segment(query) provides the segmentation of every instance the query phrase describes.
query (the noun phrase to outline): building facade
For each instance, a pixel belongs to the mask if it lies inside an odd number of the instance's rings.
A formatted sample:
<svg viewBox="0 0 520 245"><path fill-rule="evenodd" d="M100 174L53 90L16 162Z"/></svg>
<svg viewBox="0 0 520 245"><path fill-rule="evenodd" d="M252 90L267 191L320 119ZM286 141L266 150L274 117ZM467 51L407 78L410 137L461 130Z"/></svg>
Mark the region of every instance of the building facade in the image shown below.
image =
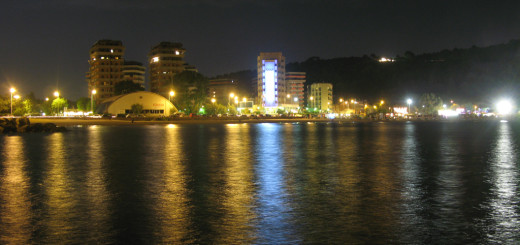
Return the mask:
<svg viewBox="0 0 520 245"><path fill-rule="evenodd" d="M88 90L89 97L94 89L96 91L95 97L96 101L111 97L114 95L114 88L115 84L123 80L124 54L125 48L120 40L99 40L91 47L90 52L89 64L90 66L87 74Z"/></svg>
<svg viewBox="0 0 520 245"><path fill-rule="evenodd" d="M285 58L281 52L261 52L257 59L257 86L258 96L257 101L267 110L273 110L289 101L286 96L285 69Z"/></svg>
<svg viewBox="0 0 520 245"><path fill-rule="evenodd" d="M158 93L166 97L170 91L175 90L174 79L175 75L184 71L185 69L185 63L184 58L186 50L183 47L182 43L162 42L152 48L148 55L149 61L149 71L150 91L153 92Z"/></svg>
<svg viewBox="0 0 520 245"><path fill-rule="evenodd" d="M155 93L144 91L140 91L132 93L115 96L106 99L96 108L96 113L101 114L123 115L136 113L132 109L132 105L138 104L142 106L141 111L137 114L153 117L168 116L177 110L173 104L167 98Z"/></svg>
<svg viewBox="0 0 520 245"><path fill-rule="evenodd" d="M306 81L306 73L304 72L287 72L286 75L285 80L287 85L286 89L287 89L288 98L290 98L290 103L298 105L298 107L302 108L303 107L304 99L304 85Z"/></svg>
<svg viewBox="0 0 520 245"><path fill-rule="evenodd" d="M146 69L143 65L142 63L134 61L126 61L124 62L123 71L123 80L126 81L128 80L138 84L142 86L141 87L145 88L145 73Z"/></svg>
<svg viewBox="0 0 520 245"><path fill-rule="evenodd" d="M227 105L230 103L234 103L234 98L231 98L230 94L237 95L238 89L237 84L234 80L230 79L214 79L209 81L209 85L208 88L209 92L209 96L211 99L215 99L215 102L223 105Z"/></svg>
<svg viewBox="0 0 520 245"><path fill-rule="evenodd" d="M333 100L333 87L331 83L315 83L308 86L307 93L307 106L309 111L323 113L332 112Z"/></svg>

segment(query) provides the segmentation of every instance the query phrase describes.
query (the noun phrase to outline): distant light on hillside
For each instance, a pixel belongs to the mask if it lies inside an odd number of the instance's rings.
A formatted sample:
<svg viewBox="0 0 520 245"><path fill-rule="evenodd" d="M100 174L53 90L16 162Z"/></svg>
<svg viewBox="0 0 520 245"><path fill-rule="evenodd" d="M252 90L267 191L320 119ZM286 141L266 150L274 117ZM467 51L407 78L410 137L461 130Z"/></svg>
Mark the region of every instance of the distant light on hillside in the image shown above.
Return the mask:
<svg viewBox="0 0 520 245"><path fill-rule="evenodd" d="M379 62L393 62L396 60L394 59L382 57L383 58L379 59Z"/></svg>

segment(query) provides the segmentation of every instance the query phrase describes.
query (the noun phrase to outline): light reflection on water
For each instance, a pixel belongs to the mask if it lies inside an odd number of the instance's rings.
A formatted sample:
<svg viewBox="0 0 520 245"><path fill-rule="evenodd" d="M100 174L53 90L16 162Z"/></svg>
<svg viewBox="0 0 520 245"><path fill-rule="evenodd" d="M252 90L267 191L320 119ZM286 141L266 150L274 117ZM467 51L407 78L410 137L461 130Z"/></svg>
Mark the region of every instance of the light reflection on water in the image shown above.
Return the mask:
<svg viewBox="0 0 520 245"><path fill-rule="evenodd" d="M13 135L0 137L0 243L202 243L233 244L340 243L513 243L520 239L519 200L520 181L518 159L520 127L514 123L472 122L449 123L429 122L403 123L301 124L165 125L125 127L104 126L73 128L67 133Z"/></svg>
<svg viewBox="0 0 520 245"><path fill-rule="evenodd" d="M0 243L5 244L9 243L16 244L29 244L31 236L31 222L32 215L31 210L31 204L29 196L29 183L26 169L27 160L24 153L24 146L22 137L17 136L7 137L1 142L4 147L1 152L2 156L2 163L0 175Z"/></svg>
<svg viewBox="0 0 520 245"><path fill-rule="evenodd" d="M496 141L492 148L490 167L491 197L489 201L489 205L491 209L490 216L492 224L490 228L492 232L487 237L490 243L497 243L506 241L512 243L519 242L518 234L520 233L520 197L519 193L520 189L519 184L519 165L517 161L518 151L518 145L514 138L519 138L513 134L510 124L506 123L501 123L498 128L498 133ZM516 234L516 238L509 237Z"/></svg>

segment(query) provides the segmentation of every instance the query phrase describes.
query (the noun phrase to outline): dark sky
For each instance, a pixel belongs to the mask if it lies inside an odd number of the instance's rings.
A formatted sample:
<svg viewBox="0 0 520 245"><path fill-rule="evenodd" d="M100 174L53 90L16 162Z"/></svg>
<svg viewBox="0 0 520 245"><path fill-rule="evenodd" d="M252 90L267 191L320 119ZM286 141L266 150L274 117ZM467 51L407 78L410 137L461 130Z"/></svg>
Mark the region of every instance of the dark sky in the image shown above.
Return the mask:
<svg viewBox="0 0 520 245"><path fill-rule="evenodd" d="M146 63L146 55L152 46L162 41L182 42L187 50L186 60L208 76L255 68L257 55L262 51L282 51L289 62L303 61L312 56L327 58L357 56L373 53L384 56L395 56L408 50L419 53L474 46L484 46L506 42L520 37L520 1L481 1L405 0L401 1L381 0L151 0L143 1L127 0L4 0L0 2L0 84L1 94L8 94L8 88L13 85L24 94L33 91L37 97L50 96L57 86L66 98L73 99L88 95L85 75L88 70L88 50L94 42L100 39L121 39L126 47L126 59Z"/></svg>

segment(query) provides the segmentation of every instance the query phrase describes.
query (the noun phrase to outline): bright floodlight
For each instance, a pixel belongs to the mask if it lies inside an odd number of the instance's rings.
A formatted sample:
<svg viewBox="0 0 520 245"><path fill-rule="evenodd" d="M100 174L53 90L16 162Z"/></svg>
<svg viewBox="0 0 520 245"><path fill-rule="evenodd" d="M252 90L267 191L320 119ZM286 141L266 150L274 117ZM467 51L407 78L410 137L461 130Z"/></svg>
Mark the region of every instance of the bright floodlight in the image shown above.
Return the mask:
<svg viewBox="0 0 520 245"><path fill-rule="evenodd" d="M498 114L509 114L511 113L513 108L512 105L511 101L507 100L500 100L496 105Z"/></svg>
<svg viewBox="0 0 520 245"><path fill-rule="evenodd" d="M14 93L16 90L13 88L11 88L10 91L12 93Z"/></svg>
<svg viewBox="0 0 520 245"><path fill-rule="evenodd" d="M409 104L409 106L412 102L412 100L411 99L407 99L407 104Z"/></svg>

